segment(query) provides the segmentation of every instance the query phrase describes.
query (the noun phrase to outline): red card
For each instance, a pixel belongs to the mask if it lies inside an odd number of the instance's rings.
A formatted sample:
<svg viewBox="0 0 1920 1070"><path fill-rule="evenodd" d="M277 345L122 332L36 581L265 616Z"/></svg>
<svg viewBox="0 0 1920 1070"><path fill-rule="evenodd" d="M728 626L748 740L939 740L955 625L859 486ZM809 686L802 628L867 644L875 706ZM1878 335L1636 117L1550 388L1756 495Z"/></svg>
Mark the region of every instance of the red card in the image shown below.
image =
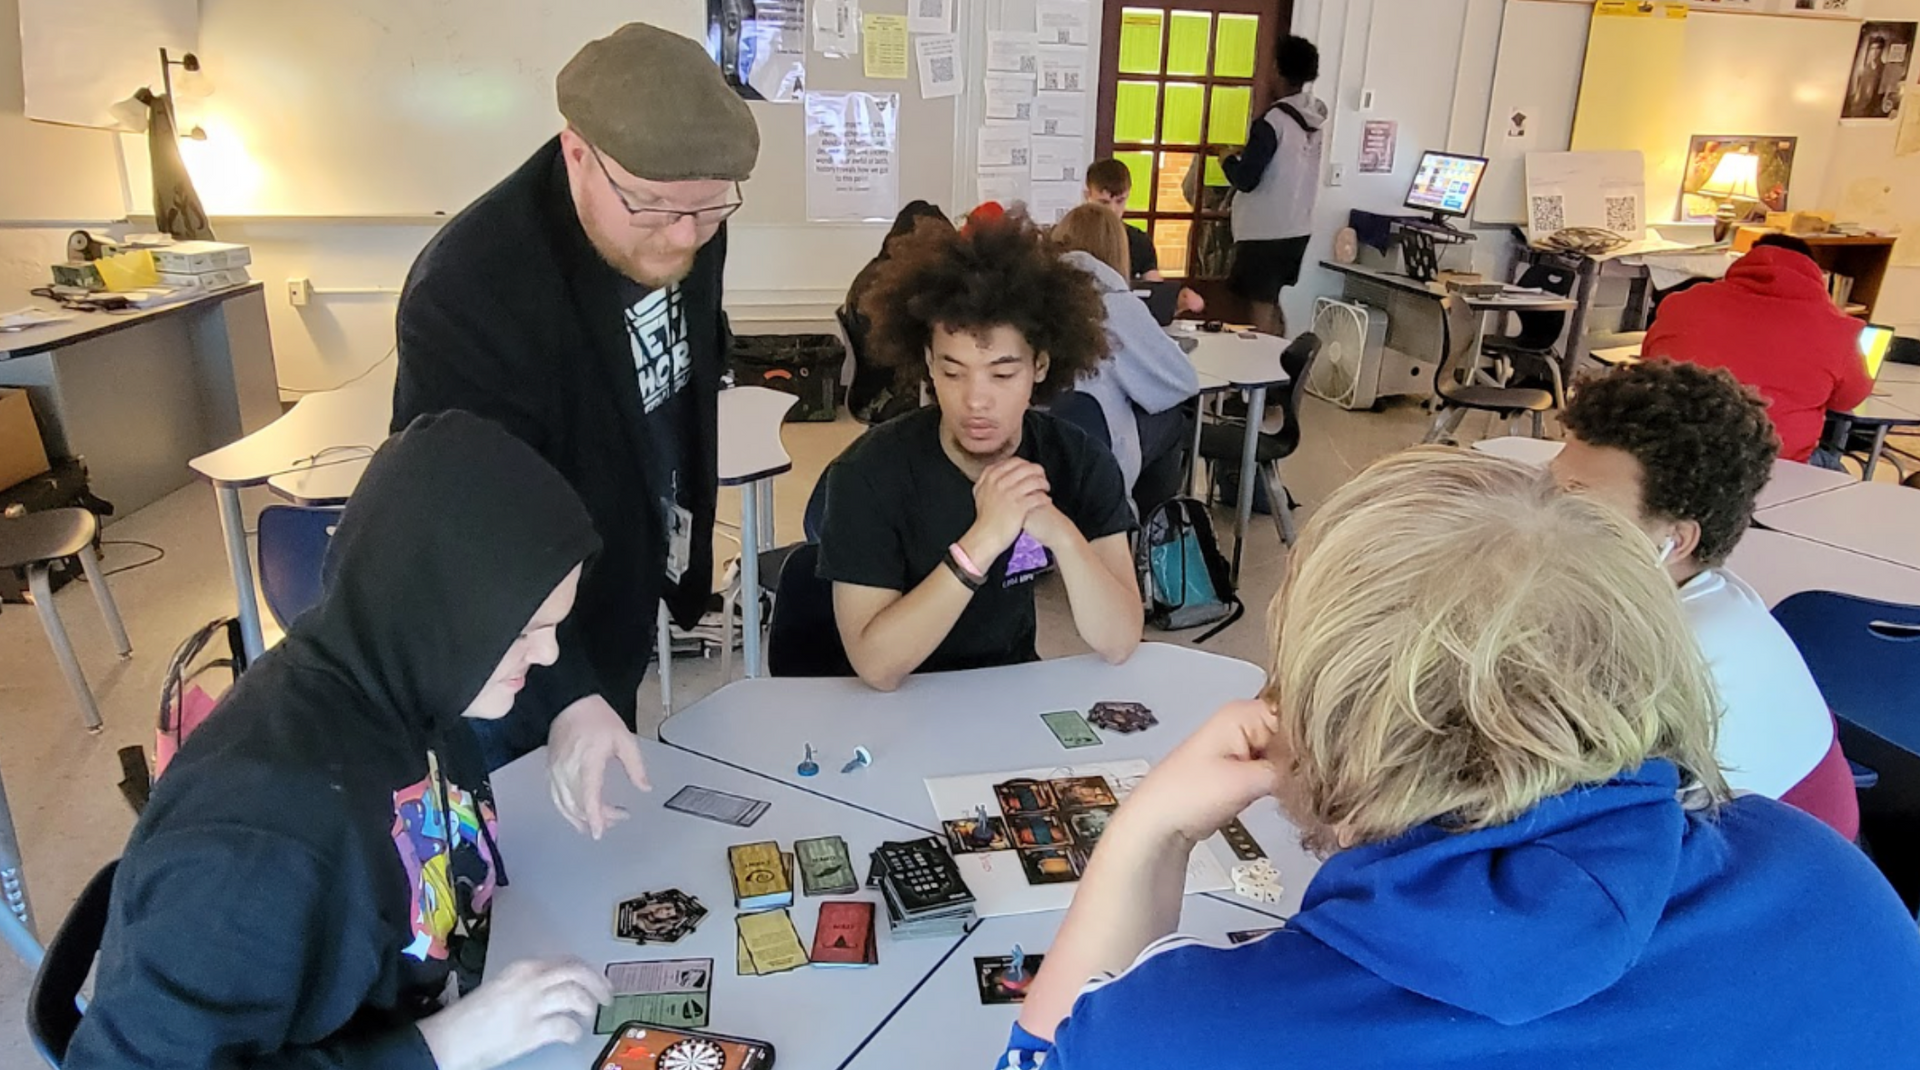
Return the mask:
<svg viewBox="0 0 1920 1070"><path fill-rule="evenodd" d="M864 965L873 963L874 904L863 901L830 901L821 904L810 958L815 965Z"/></svg>

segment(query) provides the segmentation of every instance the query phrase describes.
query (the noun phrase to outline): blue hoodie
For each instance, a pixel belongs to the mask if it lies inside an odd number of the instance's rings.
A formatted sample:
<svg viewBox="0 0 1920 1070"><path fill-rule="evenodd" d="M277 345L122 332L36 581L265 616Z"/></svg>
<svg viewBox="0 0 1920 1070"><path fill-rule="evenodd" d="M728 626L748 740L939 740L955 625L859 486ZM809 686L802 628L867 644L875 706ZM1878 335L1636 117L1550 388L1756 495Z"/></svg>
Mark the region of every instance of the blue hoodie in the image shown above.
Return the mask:
<svg viewBox="0 0 1920 1070"><path fill-rule="evenodd" d="M1088 986L1050 1049L1017 1028L1005 1064L1067 1070L1202 1066L1215 1070L1285 1067L1557 1068L1626 1067L1722 1068L1910 1067L1920 1058L1920 931L1864 855L1811 818L1763 796L1742 797L1710 820L1682 810L1673 765L1653 760L1633 774L1546 800L1518 820L1497 828L1454 834L1430 823L1388 842L1342 851L1323 865L1286 929L1229 951L1174 936L1149 948L1125 975Z"/></svg>

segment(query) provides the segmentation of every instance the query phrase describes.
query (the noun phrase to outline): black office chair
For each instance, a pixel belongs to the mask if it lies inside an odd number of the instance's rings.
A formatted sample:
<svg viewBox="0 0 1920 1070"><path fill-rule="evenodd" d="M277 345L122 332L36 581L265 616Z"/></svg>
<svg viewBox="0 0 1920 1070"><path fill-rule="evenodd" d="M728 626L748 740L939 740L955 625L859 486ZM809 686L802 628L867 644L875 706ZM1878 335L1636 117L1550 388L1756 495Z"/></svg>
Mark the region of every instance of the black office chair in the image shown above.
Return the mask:
<svg viewBox="0 0 1920 1070"><path fill-rule="evenodd" d="M1294 453L1300 444L1299 395L1323 346L1318 336L1308 331L1295 338L1283 353L1280 361L1290 380L1276 392L1286 420L1279 431L1258 435L1255 457L1256 469L1283 545L1293 544L1296 528L1289 496L1280 474L1280 461ZM1245 424L1237 421L1222 421L1202 426L1200 438L1200 456L1216 474L1223 468L1237 473L1244 445Z"/></svg>
<svg viewBox="0 0 1920 1070"><path fill-rule="evenodd" d="M767 654L770 674L775 677L847 677L855 675L836 626L833 607L832 582L817 576L819 546L811 542L794 547L782 566L770 621Z"/></svg>
<svg viewBox="0 0 1920 1070"><path fill-rule="evenodd" d="M1556 394L1563 394L1560 384L1564 378L1563 363L1555 351L1569 315L1566 311L1522 311L1515 312L1521 326L1518 334L1494 336L1483 341L1483 353L1512 362L1522 377L1530 378L1544 373L1554 383ZM1550 262L1539 262L1531 265L1524 271L1517 285L1524 288L1536 289L1561 297L1570 296L1577 280L1577 271L1572 267Z"/></svg>
<svg viewBox="0 0 1920 1070"><path fill-rule="evenodd" d="M27 1027L34 1046L51 1067L61 1067L83 1015L80 993L97 957L107 923L112 885L118 863L117 859L103 867L86 885L52 941L46 946L45 955L32 984L27 1007Z"/></svg>
<svg viewBox="0 0 1920 1070"><path fill-rule="evenodd" d="M1534 438L1544 437L1544 414L1564 404L1558 391L1536 387L1482 385L1476 381L1481 358L1474 345L1477 314L1459 294L1443 299L1443 357L1435 373L1434 422L1422 442L1452 442L1459 426L1469 411L1491 411L1512 422L1530 413Z"/></svg>

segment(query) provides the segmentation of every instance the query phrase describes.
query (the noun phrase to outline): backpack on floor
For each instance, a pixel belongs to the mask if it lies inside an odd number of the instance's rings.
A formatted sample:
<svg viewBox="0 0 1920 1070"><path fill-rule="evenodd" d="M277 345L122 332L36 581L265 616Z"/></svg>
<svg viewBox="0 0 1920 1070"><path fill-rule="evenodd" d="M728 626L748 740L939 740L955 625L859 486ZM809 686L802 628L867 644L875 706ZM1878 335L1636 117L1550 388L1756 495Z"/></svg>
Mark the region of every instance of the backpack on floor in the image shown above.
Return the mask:
<svg viewBox="0 0 1920 1070"><path fill-rule="evenodd" d="M226 670L229 684L237 680L247 663L238 622L232 618L219 618L202 626L181 643L169 660L164 680L158 720L155 758L150 768L143 748L136 746L123 747L118 753L122 768L121 792L137 815L143 811L151 793L153 782L163 773L187 737L209 716L217 704L217 696L199 684L199 678L212 670ZM228 654L222 658L211 648L216 640L224 640Z"/></svg>
<svg viewBox="0 0 1920 1070"><path fill-rule="evenodd" d="M1213 625L1195 641L1204 642L1237 621L1245 612L1231 579L1229 566L1218 546L1206 506L1191 497L1176 497L1157 506L1145 517L1134 556L1148 624L1160 630L1173 631Z"/></svg>

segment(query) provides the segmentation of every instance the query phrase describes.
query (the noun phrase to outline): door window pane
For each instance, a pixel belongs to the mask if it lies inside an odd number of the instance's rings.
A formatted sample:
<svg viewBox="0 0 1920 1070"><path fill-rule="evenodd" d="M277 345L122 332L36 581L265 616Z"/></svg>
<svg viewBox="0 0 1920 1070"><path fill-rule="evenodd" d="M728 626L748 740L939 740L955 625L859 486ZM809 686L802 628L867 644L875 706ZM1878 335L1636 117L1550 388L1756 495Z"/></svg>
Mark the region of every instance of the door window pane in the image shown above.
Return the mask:
<svg viewBox="0 0 1920 1070"><path fill-rule="evenodd" d="M1158 10L1139 8L1123 8L1121 15L1121 27L1118 72L1122 74L1145 75L1158 75L1161 71L1160 62L1164 13Z"/></svg>
<svg viewBox="0 0 1920 1070"><path fill-rule="evenodd" d="M1187 274L1188 238L1192 222L1184 219L1161 219L1154 222L1153 239L1162 274L1168 277L1182 277Z"/></svg>
<svg viewBox="0 0 1920 1070"><path fill-rule="evenodd" d="M1216 35L1216 52L1214 76L1251 79L1256 75L1256 50L1259 31L1259 17L1251 15L1221 14L1218 20Z"/></svg>
<svg viewBox="0 0 1920 1070"><path fill-rule="evenodd" d="M1212 16L1204 12L1174 11L1172 16L1167 53L1167 74L1194 77L1206 76L1208 67L1210 32L1212 28Z"/></svg>
<svg viewBox="0 0 1920 1070"><path fill-rule="evenodd" d="M1205 86L1193 83L1167 83L1164 90L1165 110L1160 141L1172 145L1196 145L1200 143L1202 109L1205 97Z"/></svg>
<svg viewBox="0 0 1920 1070"><path fill-rule="evenodd" d="M1206 139L1213 144L1244 144L1248 132L1251 92L1250 86L1212 86Z"/></svg>
<svg viewBox="0 0 1920 1070"><path fill-rule="evenodd" d="M1159 105L1159 85L1152 82L1123 82L1117 84L1115 102L1114 140L1119 143L1149 143L1154 141Z"/></svg>
<svg viewBox="0 0 1920 1070"><path fill-rule="evenodd" d="M1114 154L1115 158L1128 167L1131 177L1131 190L1127 206L1129 211L1144 211L1148 210L1153 177L1152 154L1144 151L1121 151Z"/></svg>
<svg viewBox="0 0 1920 1070"><path fill-rule="evenodd" d="M1158 197L1156 211L1177 213L1193 211L1183 189L1184 181L1191 168L1197 164L1200 158L1196 154L1180 153L1163 153L1160 158Z"/></svg>

